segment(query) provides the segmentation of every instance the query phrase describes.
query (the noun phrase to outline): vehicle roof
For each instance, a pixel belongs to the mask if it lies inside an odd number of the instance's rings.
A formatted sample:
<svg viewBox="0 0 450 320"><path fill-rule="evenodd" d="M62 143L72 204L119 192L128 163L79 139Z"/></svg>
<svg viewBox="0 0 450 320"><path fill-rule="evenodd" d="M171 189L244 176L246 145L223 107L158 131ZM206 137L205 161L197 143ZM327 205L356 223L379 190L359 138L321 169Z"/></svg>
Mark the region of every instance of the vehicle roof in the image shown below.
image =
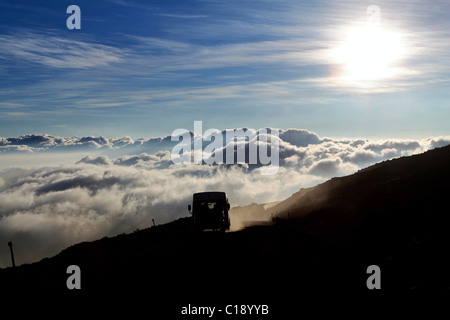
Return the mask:
<svg viewBox="0 0 450 320"><path fill-rule="evenodd" d="M228 200L225 192L213 191L211 192L204 192L194 193L193 198L194 201L215 200L219 200L226 201Z"/></svg>

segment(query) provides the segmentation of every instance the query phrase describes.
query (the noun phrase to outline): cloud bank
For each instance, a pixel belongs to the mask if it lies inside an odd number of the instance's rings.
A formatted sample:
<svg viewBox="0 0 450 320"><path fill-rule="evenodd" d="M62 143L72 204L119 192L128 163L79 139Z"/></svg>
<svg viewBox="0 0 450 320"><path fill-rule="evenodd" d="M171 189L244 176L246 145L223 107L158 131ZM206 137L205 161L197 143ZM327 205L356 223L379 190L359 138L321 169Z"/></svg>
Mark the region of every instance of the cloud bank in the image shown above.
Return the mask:
<svg viewBox="0 0 450 320"><path fill-rule="evenodd" d="M0 138L0 151L4 156L13 153L25 157L43 156L31 167L14 167L13 163L0 171L0 243L14 242L17 264L32 262L57 253L66 247L77 242L92 240L150 226L153 218L158 225L188 215L187 206L191 201L192 193L207 190L222 190L227 192L232 206L271 202L284 199L301 188L315 185L332 177L350 174L371 164L391 158L409 155L450 144L450 137L437 137L418 140L378 140L321 138L314 132L298 129L289 129L280 131L280 167L277 174L270 176L261 175L258 168L253 168L247 164L233 165L176 165L172 163L170 152L175 142L171 142L169 137L146 139L91 137L62 138L49 135L27 135L17 138ZM54 158L72 150L82 151L83 155L76 161L56 166L46 164L45 157ZM10 265L9 252L5 248L0 250L0 268Z"/></svg>

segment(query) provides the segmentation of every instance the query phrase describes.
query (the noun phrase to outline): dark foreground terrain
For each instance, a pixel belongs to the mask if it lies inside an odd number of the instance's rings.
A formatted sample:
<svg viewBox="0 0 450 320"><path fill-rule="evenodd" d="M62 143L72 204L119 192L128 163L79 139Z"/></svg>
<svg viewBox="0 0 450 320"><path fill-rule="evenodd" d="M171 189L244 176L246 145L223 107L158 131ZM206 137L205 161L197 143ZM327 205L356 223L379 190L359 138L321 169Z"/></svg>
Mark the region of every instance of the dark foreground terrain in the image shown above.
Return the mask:
<svg viewBox="0 0 450 320"><path fill-rule="evenodd" d="M436 303L450 295L450 265L449 261L450 227L449 197L450 193L450 147L444 147L419 155L383 162L346 177L336 178L289 198L271 225L251 227L241 231L222 234L214 232L192 233L190 218L182 218L171 223L128 234L75 245L64 250L56 256L33 264L0 270L0 285L4 299L27 301L40 301L44 304L54 305L59 300L71 303L73 311L92 304L98 309L143 312L148 318L169 319L180 316L183 306L214 306L224 311L213 318L236 319L236 315L223 315L226 305L268 305L270 316L281 319L299 318L307 308L319 315L322 311L339 312L329 304L338 301L344 313L364 303L372 311L387 303L397 303L404 299L419 298L422 303L431 297ZM366 285L367 269L372 264L381 268L381 290L369 290ZM69 290L65 283L69 276L65 271L70 264L81 268L81 290ZM264 319L269 317L260 315L251 317Z"/></svg>

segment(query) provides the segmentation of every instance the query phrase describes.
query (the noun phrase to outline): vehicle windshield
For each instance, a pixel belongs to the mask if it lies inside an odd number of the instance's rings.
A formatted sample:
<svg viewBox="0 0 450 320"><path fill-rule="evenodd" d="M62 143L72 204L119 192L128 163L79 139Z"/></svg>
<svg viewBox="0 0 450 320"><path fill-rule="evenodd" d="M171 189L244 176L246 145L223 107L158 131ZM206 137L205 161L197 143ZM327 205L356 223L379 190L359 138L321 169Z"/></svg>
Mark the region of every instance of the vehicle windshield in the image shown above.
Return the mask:
<svg viewBox="0 0 450 320"><path fill-rule="evenodd" d="M202 211L217 210L219 211L223 209L223 207L221 203L215 202L200 202L202 203L198 203L198 210Z"/></svg>

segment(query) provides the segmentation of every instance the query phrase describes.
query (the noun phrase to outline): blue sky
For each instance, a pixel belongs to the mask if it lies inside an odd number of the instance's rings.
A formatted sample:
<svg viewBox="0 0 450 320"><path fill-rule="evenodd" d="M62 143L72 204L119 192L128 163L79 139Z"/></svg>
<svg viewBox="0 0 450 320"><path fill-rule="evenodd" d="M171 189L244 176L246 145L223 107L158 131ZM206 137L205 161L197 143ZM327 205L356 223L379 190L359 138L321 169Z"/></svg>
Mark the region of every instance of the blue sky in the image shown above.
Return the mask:
<svg viewBox="0 0 450 320"><path fill-rule="evenodd" d="M345 137L388 137L411 138L448 135L450 52L448 13L450 5L444 1L374 1L365 3L360 1L136 1L115 0L103 1L2 1L0 8L0 136L9 137L32 133L46 133L63 136L88 135L147 137L168 135L177 128L193 129L193 120L203 120L203 129L245 127L306 128L322 136ZM371 5L377 5L380 10L380 20L376 27L383 30L374 41L364 42L370 35L365 33L368 16L366 9ZM66 26L66 7L76 3L81 9L81 30L68 30ZM359 30L356 42L349 37L349 30ZM356 69L364 71L356 76L348 71Z"/></svg>

